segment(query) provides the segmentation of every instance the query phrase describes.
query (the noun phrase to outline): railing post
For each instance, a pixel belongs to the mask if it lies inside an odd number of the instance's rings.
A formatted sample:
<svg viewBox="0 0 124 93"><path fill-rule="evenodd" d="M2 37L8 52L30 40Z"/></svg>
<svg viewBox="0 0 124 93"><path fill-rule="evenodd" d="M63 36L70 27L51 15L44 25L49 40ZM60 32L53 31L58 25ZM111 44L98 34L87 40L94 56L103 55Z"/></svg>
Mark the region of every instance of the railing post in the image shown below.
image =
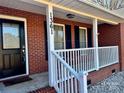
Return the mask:
<svg viewBox="0 0 124 93"><path fill-rule="evenodd" d="M79 93L88 93L87 84L87 77L88 73L83 73L83 77L82 75L79 75Z"/></svg>
<svg viewBox="0 0 124 93"><path fill-rule="evenodd" d="M46 16L47 20L46 18L47 22L47 30L48 44L48 65L49 79L49 85L52 86L53 86L54 82L54 75L53 77L54 74L53 69L54 65L53 67L54 64L52 63L53 61L52 52L54 49L54 34L53 21L53 6L52 5L48 5L47 9L46 10L46 14L47 18Z"/></svg>
<svg viewBox="0 0 124 93"><path fill-rule="evenodd" d="M96 67L96 70L99 70L99 60L98 47L98 21L95 17L95 19L93 19L93 38L95 50L94 54L96 54L94 56L96 64L95 63Z"/></svg>

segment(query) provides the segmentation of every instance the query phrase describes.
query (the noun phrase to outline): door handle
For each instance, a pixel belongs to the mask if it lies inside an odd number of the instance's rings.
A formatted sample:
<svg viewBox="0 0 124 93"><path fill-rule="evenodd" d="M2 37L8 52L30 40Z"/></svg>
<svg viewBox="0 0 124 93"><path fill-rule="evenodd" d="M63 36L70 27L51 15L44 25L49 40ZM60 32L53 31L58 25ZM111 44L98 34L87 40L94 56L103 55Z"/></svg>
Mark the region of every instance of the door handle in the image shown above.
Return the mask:
<svg viewBox="0 0 124 93"><path fill-rule="evenodd" d="M22 53L25 53L25 48L26 47L22 46Z"/></svg>
<svg viewBox="0 0 124 93"><path fill-rule="evenodd" d="M22 49L23 54L25 51L25 49Z"/></svg>
<svg viewBox="0 0 124 93"><path fill-rule="evenodd" d="M22 49L22 53L25 53L25 49Z"/></svg>
<svg viewBox="0 0 124 93"><path fill-rule="evenodd" d="M23 52L25 52L24 48L22 51Z"/></svg>

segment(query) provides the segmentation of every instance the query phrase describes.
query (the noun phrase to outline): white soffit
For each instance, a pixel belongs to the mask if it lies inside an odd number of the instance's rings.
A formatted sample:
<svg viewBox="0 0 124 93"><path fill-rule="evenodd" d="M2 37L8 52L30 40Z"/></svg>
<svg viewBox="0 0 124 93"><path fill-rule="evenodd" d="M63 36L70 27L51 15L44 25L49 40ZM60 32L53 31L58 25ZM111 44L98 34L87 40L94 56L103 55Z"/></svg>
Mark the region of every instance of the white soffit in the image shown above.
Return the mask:
<svg viewBox="0 0 124 93"><path fill-rule="evenodd" d="M45 14L45 7L43 6L39 6L27 3L23 2L20 0L0 0L0 6L12 8L21 10L26 11L27 11L40 14Z"/></svg>
<svg viewBox="0 0 124 93"><path fill-rule="evenodd" d="M33 0L35 1L46 4L50 4L54 6L54 7L67 9L68 10L69 9L77 11L82 13L83 14L85 15L83 16L88 16L92 18L97 18L103 21L110 22L110 23L114 22L112 23L116 22L114 23L118 22L117 23L123 22L124 19L120 17L110 13L103 11L100 9L94 7L82 2L79 2L79 0Z"/></svg>
<svg viewBox="0 0 124 93"><path fill-rule="evenodd" d="M113 11L113 12L123 17L124 19L124 8L120 8L122 9L114 10Z"/></svg>

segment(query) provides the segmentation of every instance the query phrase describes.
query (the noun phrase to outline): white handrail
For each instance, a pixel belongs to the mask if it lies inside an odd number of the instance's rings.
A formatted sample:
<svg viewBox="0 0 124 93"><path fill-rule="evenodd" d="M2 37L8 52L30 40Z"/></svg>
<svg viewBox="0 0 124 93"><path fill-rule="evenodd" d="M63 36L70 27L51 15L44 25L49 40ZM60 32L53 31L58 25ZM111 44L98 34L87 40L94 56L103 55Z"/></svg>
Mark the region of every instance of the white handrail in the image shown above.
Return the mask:
<svg viewBox="0 0 124 93"><path fill-rule="evenodd" d="M62 59L61 56L60 56L54 51L52 51L52 55L53 54L55 59L54 62L55 60L54 67L55 67L54 72L55 74L54 75L55 79L54 82L55 80L54 85L55 90L56 88L57 93L87 93L87 73L83 72L78 73L71 67L66 63L68 62L64 62L66 61Z"/></svg>
<svg viewBox="0 0 124 93"><path fill-rule="evenodd" d="M106 46L102 47L98 47L99 49L104 48L118 48L118 46Z"/></svg>
<svg viewBox="0 0 124 93"><path fill-rule="evenodd" d="M95 47L91 47L89 48L81 48L69 49L63 49L53 50L56 52L61 52L64 51L62 52L67 51L72 51L76 50L74 51L83 50L88 50L95 49ZM105 46L101 47L97 47L100 48L110 48L119 47L117 46Z"/></svg>
<svg viewBox="0 0 124 93"><path fill-rule="evenodd" d="M73 73L73 74L78 80L79 76L78 78L78 73L76 73L76 71L69 66L62 58L53 51L52 52L57 58L58 59L59 59L62 64L72 73Z"/></svg>
<svg viewBox="0 0 124 93"><path fill-rule="evenodd" d="M76 50L74 51L83 50L91 50L96 48L94 47L90 48L82 48L70 49L65 49L53 50L56 52L60 52L69 51L73 51Z"/></svg>

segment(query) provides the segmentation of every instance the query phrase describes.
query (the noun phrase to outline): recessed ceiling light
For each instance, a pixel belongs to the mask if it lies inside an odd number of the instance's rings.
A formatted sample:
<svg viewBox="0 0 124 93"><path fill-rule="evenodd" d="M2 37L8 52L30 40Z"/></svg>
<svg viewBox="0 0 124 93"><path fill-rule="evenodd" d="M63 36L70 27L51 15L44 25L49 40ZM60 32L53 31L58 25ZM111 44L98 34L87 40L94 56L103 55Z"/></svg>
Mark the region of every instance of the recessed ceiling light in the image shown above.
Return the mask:
<svg viewBox="0 0 124 93"><path fill-rule="evenodd" d="M67 14L66 17L71 19L72 18L76 17L75 16L74 14Z"/></svg>

